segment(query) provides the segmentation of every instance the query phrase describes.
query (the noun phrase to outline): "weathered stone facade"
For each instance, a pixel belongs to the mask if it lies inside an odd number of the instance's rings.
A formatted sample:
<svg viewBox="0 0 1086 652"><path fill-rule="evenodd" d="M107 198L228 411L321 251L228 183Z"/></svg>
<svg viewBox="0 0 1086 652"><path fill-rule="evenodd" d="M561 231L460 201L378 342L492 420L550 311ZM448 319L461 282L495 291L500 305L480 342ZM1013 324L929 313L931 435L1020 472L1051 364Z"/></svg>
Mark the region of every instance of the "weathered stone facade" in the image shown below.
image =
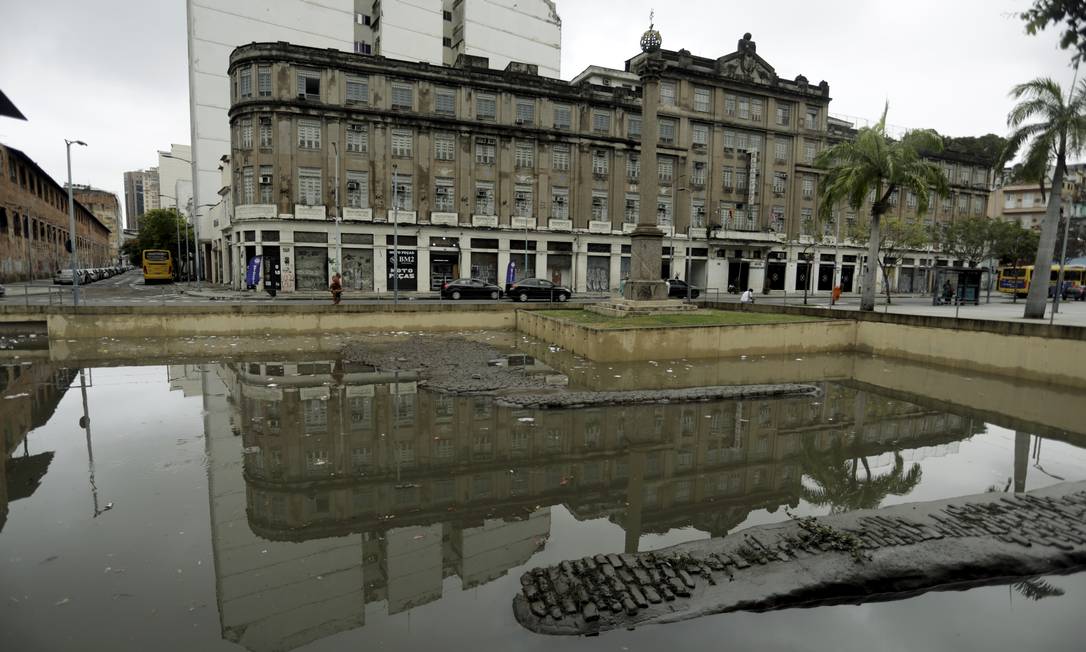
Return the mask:
<svg viewBox="0 0 1086 652"><path fill-rule="evenodd" d="M67 188L51 177L24 153L17 149L0 144L0 261L0 282L26 280L30 278L49 278L56 270L69 266L69 255L64 246L69 232ZM82 204L76 201L75 214L79 263L81 267L97 267L110 264L110 229Z"/></svg>
<svg viewBox="0 0 1086 652"><path fill-rule="evenodd" d="M109 191L93 188L89 186L76 185L73 189L74 198L90 210L112 233L109 243L111 260L116 260L119 255L120 243L119 236L121 229L121 216L119 200L115 194Z"/></svg>
<svg viewBox="0 0 1086 652"><path fill-rule="evenodd" d="M237 282L248 258L261 253L283 260L284 290L322 287L337 264L336 234L327 221L343 217L344 272L352 290L387 290L393 195L396 190L401 254L406 250L413 275L401 289L431 291L443 275L503 280L507 266L568 285L576 291L614 292L629 273L630 237L639 214L641 91L637 71L644 54L628 60L624 71L592 67L570 82L538 76L534 65L511 63L504 71L490 70L485 59L463 55L452 68L276 43L240 46L230 57L234 222L223 229L224 277ZM829 256L859 273L856 243L846 243L839 257L829 225L818 228L817 171L813 158L836 137L847 137L850 124L829 117L829 84L780 77L746 34L734 52L714 60L684 51L661 51L656 214L665 236L661 276L681 276L702 287L751 286L796 291L807 276L796 268L803 247L819 262ZM960 169L979 199L987 194L986 168L965 164ZM901 196L899 211L915 210L912 197ZM286 255L302 241L301 255Z"/></svg>

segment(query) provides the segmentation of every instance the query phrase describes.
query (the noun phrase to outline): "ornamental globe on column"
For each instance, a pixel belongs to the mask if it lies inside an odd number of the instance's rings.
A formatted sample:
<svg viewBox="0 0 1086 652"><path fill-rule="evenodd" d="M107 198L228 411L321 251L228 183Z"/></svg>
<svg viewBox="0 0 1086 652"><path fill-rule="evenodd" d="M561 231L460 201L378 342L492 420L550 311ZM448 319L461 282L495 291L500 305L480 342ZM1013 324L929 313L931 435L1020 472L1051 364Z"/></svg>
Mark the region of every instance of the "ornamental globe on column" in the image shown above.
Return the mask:
<svg viewBox="0 0 1086 652"><path fill-rule="evenodd" d="M662 37L660 33L654 29L653 20L653 16L654 12L650 12L650 24L649 28L642 36L640 40L640 45L643 52L648 53L656 52L660 50L662 43Z"/></svg>

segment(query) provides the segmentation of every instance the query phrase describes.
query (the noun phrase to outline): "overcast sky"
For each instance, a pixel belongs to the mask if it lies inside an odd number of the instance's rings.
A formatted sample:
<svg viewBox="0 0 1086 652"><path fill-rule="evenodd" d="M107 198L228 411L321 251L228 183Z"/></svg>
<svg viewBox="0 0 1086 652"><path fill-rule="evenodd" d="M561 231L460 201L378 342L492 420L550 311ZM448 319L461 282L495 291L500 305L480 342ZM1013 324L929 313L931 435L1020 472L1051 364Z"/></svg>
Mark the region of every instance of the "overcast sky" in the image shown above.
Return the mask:
<svg viewBox="0 0 1086 652"><path fill-rule="evenodd" d="M1028 37L1016 15L1031 0L779 0L761 3L724 3L717 0L557 0L563 23L562 77L568 79L592 64L619 68L636 52L652 6L667 50L687 49L698 56L715 57L732 52L743 32L751 31L759 53L786 79L803 73L813 84L825 79L831 86L831 113L876 120L885 101L890 101L890 123L904 127L930 127L949 135L1005 134L1009 86L1040 75L1054 76L1066 87L1072 79L1068 53L1058 49L1056 31ZM64 138L86 140L90 147L73 150L73 181L115 191L123 205L123 171L157 165L157 150L189 141L185 0L42 0L38 2L4 2L0 13L4 36L0 41L0 86L29 119L29 123L0 118L0 141L23 150L62 183L66 180Z"/></svg>

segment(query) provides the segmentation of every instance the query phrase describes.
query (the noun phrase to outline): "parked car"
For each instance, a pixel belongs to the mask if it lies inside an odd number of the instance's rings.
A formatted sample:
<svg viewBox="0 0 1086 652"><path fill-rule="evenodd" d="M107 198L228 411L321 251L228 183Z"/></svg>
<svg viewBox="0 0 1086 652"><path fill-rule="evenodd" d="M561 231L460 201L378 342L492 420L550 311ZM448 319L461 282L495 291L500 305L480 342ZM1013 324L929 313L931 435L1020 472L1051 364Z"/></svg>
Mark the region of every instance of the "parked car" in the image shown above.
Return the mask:
<svg viewBox="0 0 1086 652"><path fill-rule="evenodd" d="M56 271L53 276L53 283L58 285L65 284L69 285L73 284L73 274L71 269L62 269Z"/></svg>
<svg viewBox="0 0 1086 652"><path fill-rule="evenodd" d="M1086 300L1086 286L1074 285L1066 285L1061 295L1061 300L1066 301L1070 300L1081 301Z"/></svg>
<svg viewBox="0 0 1086 652"><path fill-rule="evenodd" d="M502 291L500 287L480 279L463 278L443 283L441 290L441 298L457 300L472 298L487 298L496 300L502 297Z"/></svg>
<svg viewBox="0 0 1086 652"><path fill-rule="evenodd" d="M700 295L700 289L688 285L685 281L678 279L667 279L668 287L668 296L671 298L685 298L688 296L687 292L689 287L689 298L694 299Z"/></svg>
<svg viewBox="0 0 1086 652"><path fill-rule="evenodd" d="M4 297L6 293L6 288L2 285L0 285L0 298Z"/></svg>
<svg viewBox="0 0 1086 652"><path fill-rule="evenodd" d="M524 302L531 300L539 300L565 302L572 296L572 291L568 288L553 283L545 279L535 278L527 278L515 282L507 286L506 295L512 299Z"/></svg>

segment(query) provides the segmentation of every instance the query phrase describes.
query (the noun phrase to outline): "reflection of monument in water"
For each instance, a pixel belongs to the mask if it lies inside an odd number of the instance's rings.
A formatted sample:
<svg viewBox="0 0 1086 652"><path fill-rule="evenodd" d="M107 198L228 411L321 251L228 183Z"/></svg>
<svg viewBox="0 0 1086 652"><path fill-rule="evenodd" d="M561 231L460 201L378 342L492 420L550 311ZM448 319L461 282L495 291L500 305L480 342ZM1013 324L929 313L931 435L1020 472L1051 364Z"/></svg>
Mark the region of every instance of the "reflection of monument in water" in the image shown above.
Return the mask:
<svg viewBox="0 0 1086 652"><path fill-rule="evenodd" d="M14 361L10 364L0 365L0 432L3 444L3 457L0 461L0 531L6 523L9 502L28 497L37 489L53 458L53 451L30 454L28 436L30 431L47 423L52 416L78 370L59 368L51 363L38 361L21 363Z"/></svg>
<svg viewBox="0 0 1086 652"><path fill-rule="evenodd" d="M830 384L819 399L756 400L556 411L526 411L499 407L486 397L456 397L419 391L412 378L340 362L226 364L198 374L203 390L209 444L212 529L223 636L254 650L288 649L365 623L365 605L383 602L391 615L441 598L444 578L458 576L464 589L484 584L527 562L549 536L551 505L563 504L579 519L608 518L626 529L628 550L636 547L641 534L691 526L720 536L744 522L752 511L796 504L803 493L802 475L846 442L848 455L879 456L895 450L950 445L981 430L972 420Z"/></svg>

